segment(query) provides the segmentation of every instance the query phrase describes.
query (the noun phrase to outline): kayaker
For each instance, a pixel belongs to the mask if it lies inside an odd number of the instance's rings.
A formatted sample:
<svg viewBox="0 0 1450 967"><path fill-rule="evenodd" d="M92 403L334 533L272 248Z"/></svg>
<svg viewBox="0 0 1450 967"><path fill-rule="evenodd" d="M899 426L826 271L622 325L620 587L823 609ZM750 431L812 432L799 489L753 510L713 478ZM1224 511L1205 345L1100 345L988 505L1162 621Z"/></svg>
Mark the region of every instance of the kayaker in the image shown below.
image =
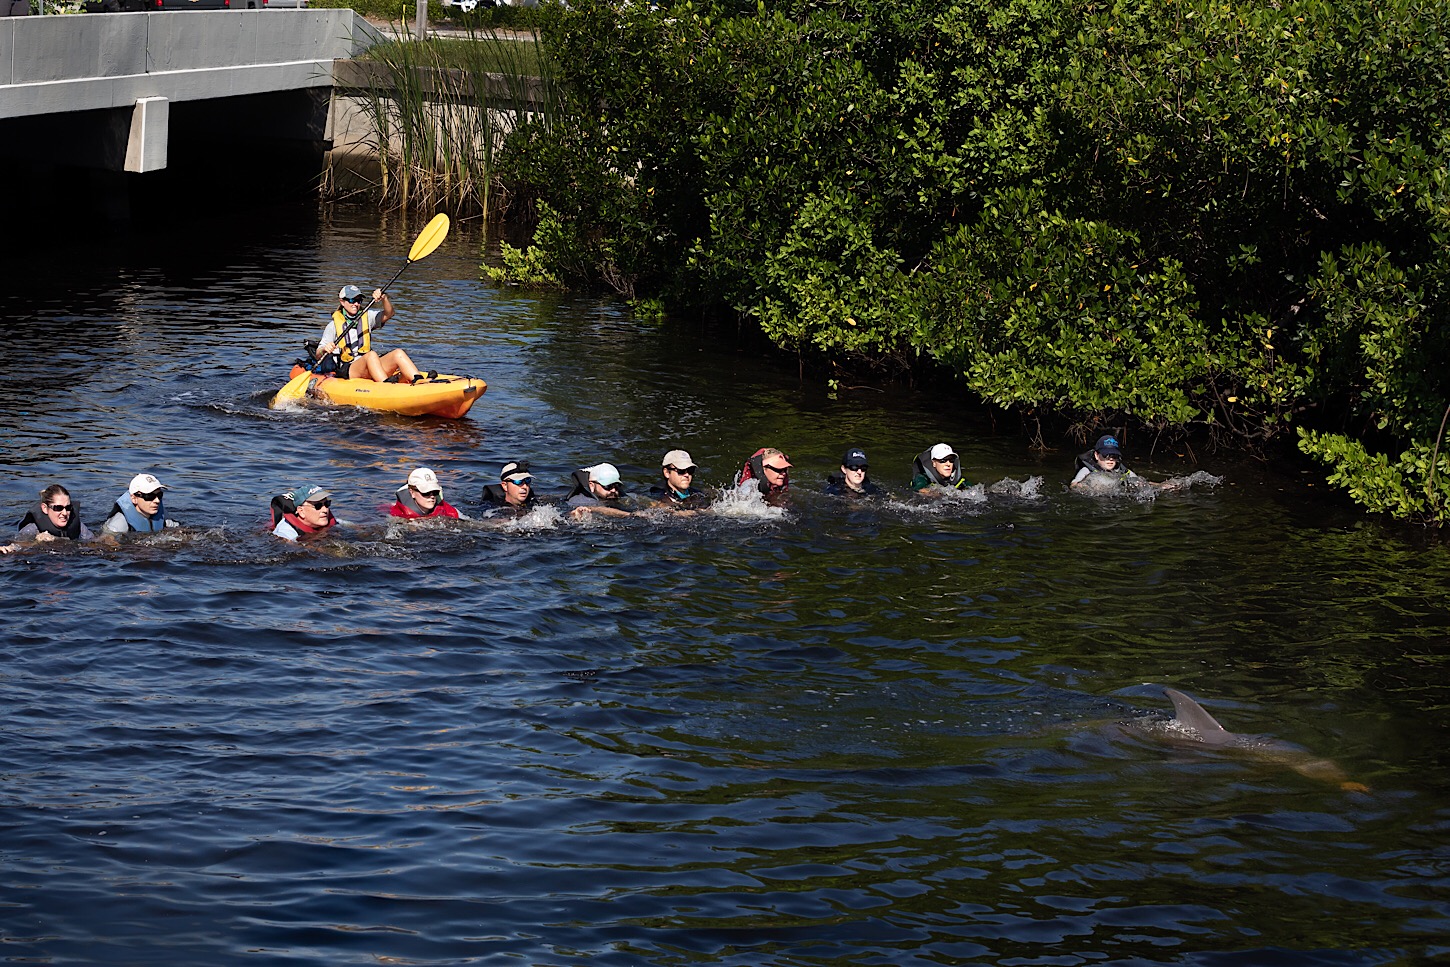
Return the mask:
<svg viewBox="0 0 1450 967"><path fill-rule="evenodd" d="M273 498L271 504L273 528L271 533L287 541L295 542L319 536L338 523L331 510L331 492L318 485L305 483Z"/></svg>
<svg viewBox="0 0 1450 967"><path fill-rule="evenodd" d="M824 489L825 493L836 496L855 497L870 497L885 496L886 491L868 479L868 463L866 455L862 449L853 447L847 450L842 457L840 469L828 476Z"/></svg>
<svg viewBox="0 0 1450 967"><path fill-rule="evenodd" d="M45 542L59 540L90 540L94 535L82 521L68 490L61 484L52 484L40 492L38 503L17 524L19 539ZM0 546L0 553L11 553L21 548L18 542Z"/></svg>
<svg viewBox="0 0 1450 967"><path fill-rule="evenodd" d="M654 507L670 509L682 514L695 514L708 506L708 497L703 491L693 487L697 466L688 452L680 449L673 449L663 454L661 472L664 486L651 488L650 495L655 501Z"/></svg>
<svg viewBox="0 0 1450 967"><path fill-rule="evenodd" d="M109 516L102 525L102 534L119 534L133 531L150 532L179 526L178 522L166 518L163 503L164 491L169 488L160 483L159 479L150 473L141 473L132 478L126 491L116 501Z"/></svg>
<svg viewBox="0 0 1450 967"><path fill-rule="evenodd" d="M775 448L760 448L746 462L735 478L735 484L737 488L749 481L754 481L761 495L768 500L778 500L784 497L790 485L788 472L792 465L786 454Z"/></svg>
<svg viewBox="0 0 1450 967"><path fill-rule="evenodd" d="M397 348L381 356L371 347L371 336L393 318L396 310L387 295L380 288L372 292L372 302L382 308L363 310L368 303L356 285L345 285L339 292L339 306L332 314L332 320L321 333L315 352L316 358L333 357L319 369L341 378L367 379L379 382L416 382L423 376L404 349Z"/></svg>
<svg viewBox="0 0 1450 967"><path fill-rule="evenodd" d="M630 512L619 506L623 491L620 473L613 464L602 463L597 465L576 470L571 476L573 486L566 498L570 517L577 520L589 514L598 514L617 517L630 516Z"/></svg>
<svg viewBox="0 0 1450 967"><path fill-rule="evenodd" d="M531 487L533 478L529 471L529 462L520 460L512 460L505 464L500 471L500 482L496 484L486 484L483 489L482 499L485 503L501 509L511 509L517 514L521 514L535 507L536 499Z"/></svg>
<svg viewBox="0 0 1450 967"><path fill-rule="evenodd" d="M1100 436L1092 449L1081 454L1076 459L1076 473L1069 485L1074 489L1083 489L1087 487L1087 479L1094 473L1105 473L1120 477L1123 481L1150 486L1156 489L1175 490L1177 485L1170 483L1158 483L1139 476L1125 465L1121 448L1115 436L1111 434Z"/></svg>
<svg viewBox="0 0 1450 967"><path fill-rule="evenodd" d="M459 512L443 499L441 485L434 471L426 467L419 467L411 472L406 483L397 489L395 502L390 509L390 515L409 519L428 518L459 518Z"/></svg>
<svg viewBox="0 0 1450 967"><path fill-rule="evenodd" d="M969 484L962 474L958 455L947 443L939 443L917 455L914 461L914 475L910 484L910 489L919 493L927 494L936 493L942 490L956 490L966 488Z"/></svg>

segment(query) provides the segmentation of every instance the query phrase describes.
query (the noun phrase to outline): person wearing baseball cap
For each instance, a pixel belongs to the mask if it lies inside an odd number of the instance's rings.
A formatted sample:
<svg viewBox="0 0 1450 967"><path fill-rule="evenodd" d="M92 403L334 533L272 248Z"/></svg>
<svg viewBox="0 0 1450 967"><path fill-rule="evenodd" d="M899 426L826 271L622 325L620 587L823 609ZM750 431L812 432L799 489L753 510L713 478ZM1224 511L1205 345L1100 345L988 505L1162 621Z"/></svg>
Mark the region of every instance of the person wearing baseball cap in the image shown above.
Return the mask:
<svg viewBox="0 0 1450 967"><path fill-rule="evenodd" d="M331 510L332 493L319 485L309 483L296 486L272 499L273 535L292 542L319 536L338 523Z"/></svg>
<svg viewBox="0 0 1450 967"><path fill-rule="evenodd" d="M683 514L695 514L708 505L708 497L703 491L693 486L697 469L696 463L687 451L680 449L672 449L664 454L661 463L662 486L651 487L650 494L656 508L670 509Z"/></svg>
<svg viewBox="0 0 1450 967"><path fill-rule="evenodd" d="M396 310L385 292L375 288L370 299L355 285L348 284L339 289L338 307L332 314L332 319L322 332L312 353L318 360L330 357L318 370L342 378L413 383L424 377L404 349L397 348L381 356L372 346L371 337L393 318ZM437 373L430 373L428 378L435 378ZM369 308L375 304L382 308L378 309Z"/></svg>
<svg viewBox="0 0 1450 967"><path fill-rule="evenodd" d="M484 485L482 497L484 503L500 509L512 510L515 515L520 515L532 509L536 504L536 497L532 489L532 476L529 462L522 460L510 460L500 470L500 483Z"/></svg>
<svg viewBox="0 0 1450 967"><path fill-rule="evenodd" d="M885 491L868 479L868 463L866 455L862 449L853 447L847 450L842 458L839 471L833 473L828 476L824 489L827 494L854 498L884 496Z"/></svg>
<svg viewBox="0 0 1450 967"><path fill-rule="evenodd" d="M620 517L631 515L619 505L623 489L620 474L614 464L602 463L574 471L571 477L573 486L565 500L570 509L569 513L571 518L578 520L591 513Z"/></svg>
<svg viewBox="0 0 1450 967"><path fill-rule="evenodd" d="M153 473L140 473L132 478L126 491L118 497L101 529L103 534L120 534L134 531L149 532L179 526L177 522L166 518L163 506L163 498L166 488Z"/></svg>
<svg viewBox="0 0 1450 967"><path fill-rule="evenodd" d="M948 444L939 443L918 454L914 462L914 474L910 486L913 491L926 494L947 490L963 489L969 484L963 476L958 455Z"/></svg>
<svg viewBox="0 0 1450 967"><path fill-rule="evenodd" d="M1139 476L1125 465L1120 444L1115 435L1107 434L1099 437L1093 448L1076 457L1076 472L1069 486L1075 489L1087 489L1093 487L1087 480L1095 473L1104 473L1121 482L1136 485L1144 485L1161 490L1177 490L1179 485L1171 482L1158 483ZM1117 489L1110 484L1107 489Z"/></svg>
<svg viewBox="0 0 1450 967"><path fill-rule="evenodd" d="M777 448L759 448L745 463L735 479L735 484L737 488L750 481L754 481L761 495L769 500L778 500L784 497L790 485L788 472L792 465L787 455Z"/></svg>
<svg viewBox="0 0 1450 967"><path fill-rule="evenodd" d="M407 519L430 518L460 518L459 511L443 499L441 485L434 471L426 467L419 467L411 472L406 483L397 489L395 502L390 509L390 515Z"/></svg>

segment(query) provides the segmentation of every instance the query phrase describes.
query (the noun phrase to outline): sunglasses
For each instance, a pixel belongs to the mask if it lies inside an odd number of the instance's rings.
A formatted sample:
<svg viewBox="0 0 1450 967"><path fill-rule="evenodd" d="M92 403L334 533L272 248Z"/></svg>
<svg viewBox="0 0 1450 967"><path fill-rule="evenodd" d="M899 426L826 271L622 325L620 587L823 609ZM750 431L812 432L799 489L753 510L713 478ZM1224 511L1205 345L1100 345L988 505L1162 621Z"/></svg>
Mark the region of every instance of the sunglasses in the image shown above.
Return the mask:
<svg viewBox="0 0 1450 967"><path fill-rule="evenodd" d="M529 485L533 478L530 476L523 476L521 477L509 478L504 480L504 482L516 486L524 486Z"/></svg>
<svg viewBox="0 0 1450 967"><path fill-rule="evenodd" d="M159 500L163 495L163 491L159 490L148 493L136 493L132 495L139 499L145 501Z"/></svg>
<svg viewBox="0 0 1450 967"><path fill-rule="evenodd" d="M696 471L696 467L678 468L671 466L665 468L670 472L682 475L694 475Z"/></svg>
<svg viewBox="0 0 1450 967"><path fill-rule="evenodd" d="M329 509L332 503L331 498L326 498L319 501L307 501L306 503L317 509Z"/></svg>
<svg viewBox="0 0 1450 967"><path fill-rule="evenodd" d="M50 503L48 503L44 505L53 512L58 513L71 513L74 507L70 504L61 505Z"/></svg>
<svg viewBox="0 0 1450 967"><path fill-rule="evenodd" d="M441 498L441 490L427 491L418 490L417 488L413 488L414 490L420 497L433 499L437 499Z"/></svg>
<svg viewBox="0 0 1450 967"><path fill-rule="evenodd" d="M846 466L844 469L850 472L860 472L865 473L867 470L867 465L859 465L855 466Z"/></svg>
<svg viewBox="0 0 1450 967"><path fill-rule="evenodd" d="M783 468L766 465L763 469L767 470L773 473L781 475L785 475L788 469L789 468Z"/></svg>

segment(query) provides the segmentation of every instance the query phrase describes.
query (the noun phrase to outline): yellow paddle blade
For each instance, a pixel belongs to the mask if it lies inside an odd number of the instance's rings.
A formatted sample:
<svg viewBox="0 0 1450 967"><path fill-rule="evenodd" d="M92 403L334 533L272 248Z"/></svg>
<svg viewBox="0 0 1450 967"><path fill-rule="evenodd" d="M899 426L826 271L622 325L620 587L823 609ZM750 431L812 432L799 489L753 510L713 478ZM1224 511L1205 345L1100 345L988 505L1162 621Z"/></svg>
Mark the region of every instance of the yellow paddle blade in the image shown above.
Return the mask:
<svg viewBox="0 0 1450 967"><path fill-rule="evenodd" d="M448 215L440 213L433 218L419 235L413 245L408 256L410 262L420 260L433 252L441 243L448 233L450 225Z"/></svg>
<svg viewBox="0 0 1450 967"><path fill-rule="evenodd" d="M300 401L306 394L309 380L314 374L310 371L305 371L290 379L274 396L269 404L272 409L285 404Z"/></svg>

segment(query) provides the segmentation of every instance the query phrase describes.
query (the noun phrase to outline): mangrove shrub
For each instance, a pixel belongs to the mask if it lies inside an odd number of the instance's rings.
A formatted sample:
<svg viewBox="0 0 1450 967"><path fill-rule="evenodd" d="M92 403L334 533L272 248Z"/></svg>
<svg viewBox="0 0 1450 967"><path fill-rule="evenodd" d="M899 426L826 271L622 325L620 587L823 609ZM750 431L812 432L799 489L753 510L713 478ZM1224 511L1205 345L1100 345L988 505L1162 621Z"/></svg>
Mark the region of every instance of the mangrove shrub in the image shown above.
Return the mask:
<svg viewBox="0 0 1450 967"><path fill-rule="evenodd" d="M508 142L500 168L521 211L547 211L531 260L562 280L741 313L781 346L835 365L913 365L923 359L952 369L975 397L1091 427L1130 421L1168 430L1200 426L1252 448L1286 440L1318 459L1364 506L1404 517L1444 520L1450 500L1450 449L1439 445L1447 402L1447 281L1449 277L1450 15L1445 4L1402 0L1110 3L1069 0L932 0L900 6L872 2L682 3L653 8L574 0L544 17L543 34L568 102L553 129L521 128Z"/></svg>

